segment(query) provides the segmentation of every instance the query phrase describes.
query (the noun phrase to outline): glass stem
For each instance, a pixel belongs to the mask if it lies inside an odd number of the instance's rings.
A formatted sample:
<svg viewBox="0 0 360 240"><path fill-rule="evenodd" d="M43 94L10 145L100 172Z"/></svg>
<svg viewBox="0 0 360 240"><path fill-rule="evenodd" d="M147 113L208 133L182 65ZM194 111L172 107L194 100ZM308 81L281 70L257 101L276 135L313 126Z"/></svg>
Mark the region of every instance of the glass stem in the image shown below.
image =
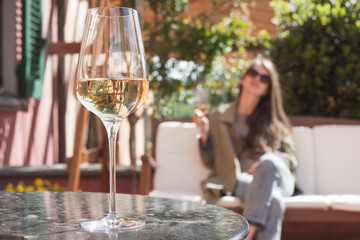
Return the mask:
<svg viewBox="0 0 360 240"><path fill-rule="evenodd" d="M109 215L113 215L116 214L116 209L115 204L116 206L116 142L118 131L120 127L121 121L107 121L103 120L107 133L109 145L109 178L110 184L109 199Z"/></svg>

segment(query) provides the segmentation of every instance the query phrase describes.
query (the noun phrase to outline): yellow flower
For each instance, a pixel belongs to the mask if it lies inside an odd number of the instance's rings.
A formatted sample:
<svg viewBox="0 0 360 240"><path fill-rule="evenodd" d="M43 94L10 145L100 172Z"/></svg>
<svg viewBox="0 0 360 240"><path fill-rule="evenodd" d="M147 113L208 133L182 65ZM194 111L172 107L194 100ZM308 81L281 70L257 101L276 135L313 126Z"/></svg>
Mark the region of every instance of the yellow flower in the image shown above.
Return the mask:
<svg viewBox="0 0 360 240"><path fill-rule="evenodd" d="M5 188L4 191L66 191L67 188L62 186L61 185L57 183L51 184L52 183L48 180L44 180L40 178L36 178L34 182L35 187L31 185L27 186L23 181L19 182L15 187L12 183L8 183Z"/></svg>
<svg viewBox="0 0 360 240"><path fill-rule="evenodd" d="M38 188L43 186L44 182L41 178L36 178L35 181L35 186Z"/></svg>
<svg viewBox="0 0 360 240"><path fill-rule="evenodd" d="M17 185L16 190L19 191L24 191L26 186L25 186L24 182L21 182Z"/></svg>
<svg viewBox="0 0 360 240"><path fill-rule="evenodd" d="M5 191L15 191L15 189L12 183L8 183L10 184L7 184L6 188L5 186Z"/></svg>

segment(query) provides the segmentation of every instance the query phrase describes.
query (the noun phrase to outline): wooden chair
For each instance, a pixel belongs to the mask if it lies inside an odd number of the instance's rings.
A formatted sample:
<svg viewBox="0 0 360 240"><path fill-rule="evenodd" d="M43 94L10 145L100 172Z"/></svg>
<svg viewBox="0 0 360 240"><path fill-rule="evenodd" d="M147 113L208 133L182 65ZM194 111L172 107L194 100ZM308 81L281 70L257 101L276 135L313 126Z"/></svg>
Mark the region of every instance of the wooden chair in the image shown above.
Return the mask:
<svg viewBox="0 0 360 240"><path fill-rule="evenodd" d="M73 157L69 159L68 170L69 170L68 183L67 187L69 191L78 191L80 183L81 174L80 165L81 163L90 162L95 162L94 158L95 159L101 159L102 167L102 192L108 192L109 187L109 183L108 156L108 147L106 134L105 129L101 124L97 124L97 127L100 127L101 131L102 139L100 145L96 145L90 148L86 148L87 142L86 140L88 135L87 132L88 132L90 113L85 107L81 106L78 115L76 124L75 139Z"/></svg>
<svg viewBox="0 0 360 240"><path fill-rule="evenodd" d="M80 164L87 162L94 162L94 159L101 159L102 167L102 190L107 193L109 186L109 177L107 160L108 152L106 133L102 124L95 124L100 131L102 140L100 144L93 145L87 148L88 142L87 142L90 114L88 110L81 105L76 120L75 135L73 156L67 160L69 173L68 176L68 185L67 187L69 191L78 191L80 183L81 172L80 169ZM63 56L66 54L78 54L80 49L80 43L73 43L57 42L49 44L49 53L59 56Z"/></svg>

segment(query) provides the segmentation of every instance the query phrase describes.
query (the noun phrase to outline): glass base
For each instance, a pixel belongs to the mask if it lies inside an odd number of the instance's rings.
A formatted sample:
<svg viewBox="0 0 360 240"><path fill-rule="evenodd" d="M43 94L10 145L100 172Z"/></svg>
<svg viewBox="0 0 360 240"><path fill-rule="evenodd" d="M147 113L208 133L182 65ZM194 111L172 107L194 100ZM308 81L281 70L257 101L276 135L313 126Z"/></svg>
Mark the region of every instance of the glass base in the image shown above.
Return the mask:
<svg viewBox="0 0 360 240"><path fill-rule="evenodd" d="M141 220L121 217L115 214L109 214L109 215L101 219L84 222L81 223L81 227L85 230L91 232L98 232L107 233L117 231L125 231L136 230L141 228L145 226L145 222Z"/></svg>

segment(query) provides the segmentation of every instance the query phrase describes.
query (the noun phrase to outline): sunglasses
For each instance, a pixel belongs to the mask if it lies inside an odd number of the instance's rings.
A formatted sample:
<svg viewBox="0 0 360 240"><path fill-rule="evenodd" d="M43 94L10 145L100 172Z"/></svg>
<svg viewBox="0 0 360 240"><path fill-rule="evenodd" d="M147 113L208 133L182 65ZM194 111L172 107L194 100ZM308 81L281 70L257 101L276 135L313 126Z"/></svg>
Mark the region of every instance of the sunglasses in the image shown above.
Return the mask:
<svg viewBox="0 0 360 240"><path fill-rule="evenodd" d="M255 77L259 76L261 81L261 82L265 83L269 83L271 79L269 75L261 74L257 71L256 70L251 68L251 69L248 70L248 72L251 76L255 78Z"/></svg>

